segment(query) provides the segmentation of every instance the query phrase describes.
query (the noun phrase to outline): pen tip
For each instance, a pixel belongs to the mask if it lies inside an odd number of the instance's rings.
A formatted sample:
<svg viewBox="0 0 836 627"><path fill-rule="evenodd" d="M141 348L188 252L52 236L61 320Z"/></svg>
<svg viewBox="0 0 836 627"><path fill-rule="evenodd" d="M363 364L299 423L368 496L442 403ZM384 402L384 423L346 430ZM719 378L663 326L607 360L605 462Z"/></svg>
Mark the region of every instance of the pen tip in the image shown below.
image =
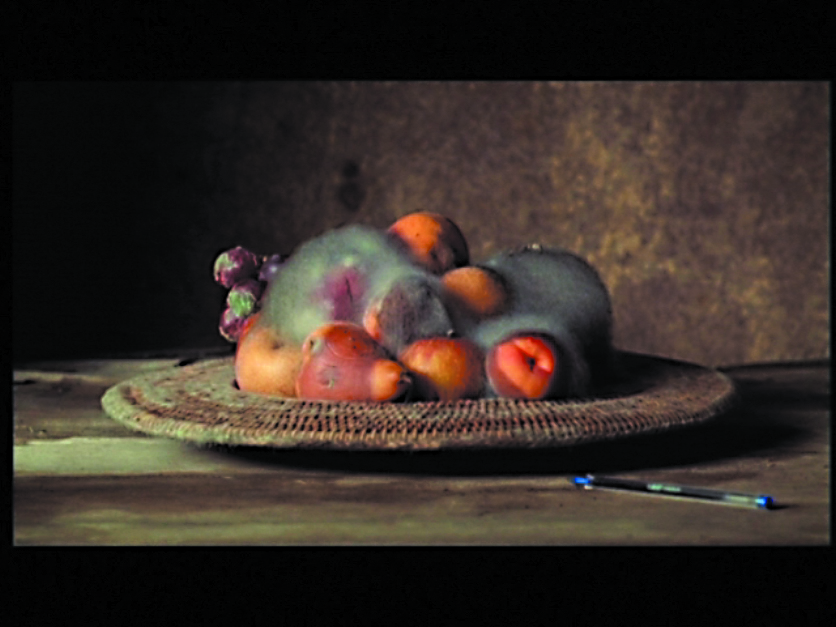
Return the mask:
<svg viewBox="0 0 836 627"><path fill-rule="evenodd" d="M758 506L763 508L770 509L774 508L774 501L772 497L768 496L760 496L757 500Z"/></svg>

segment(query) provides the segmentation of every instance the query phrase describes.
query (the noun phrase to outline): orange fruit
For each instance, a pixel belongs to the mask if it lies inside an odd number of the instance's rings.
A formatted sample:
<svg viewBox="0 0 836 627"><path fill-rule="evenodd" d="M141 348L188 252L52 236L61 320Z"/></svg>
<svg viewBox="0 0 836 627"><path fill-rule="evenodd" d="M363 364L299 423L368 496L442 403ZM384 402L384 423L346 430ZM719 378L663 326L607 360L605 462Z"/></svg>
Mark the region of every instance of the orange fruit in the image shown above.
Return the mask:
<svg viewBox="0 0 836 627"><path fill-rule="evenodd" d="M310 334L302 346L302 365L296 380L295 390L298 397L309 399L355 401L375 401L379 402L395 400L405 395L412 382L403 366L389 358L383 348L358 324L342 321L325 324Z"/></svg>
<svg viewBox="0 0 836 627"><path fill-rule="evenodd" d="M454 304L474 316L481 318L492 316L501 313L509 301L509 293L504 281L498 273L490 269L473 266L465 266L446 272L442 277L442 281L446 294L453 300Z"/></svg>
<svg viewBox="0 0 836 627"><path fill-rule="evenodd" d="M414 389L417 396L424 400L453 400L478 397L484 388L483 356L476 344L465 338L432 337L415 341L400 353L399 360L412 374L414 381Z"/></svg>
<svg viewBox="0 0 836 627"><path fill-rule="evenodd" d="M493 390L501 397L524 399L542 399L551 395L556 387L558 372L558 352L553 340L544 336L528 336L518 335L494 346L488 353L486 361L486 373Z"/></svg>
<svg viewBox="0 0 836 627"><path fill-rule="evenodd" d="M259 314L255 314L247 320L238 341L234 363L236 382L241 390L259 394L291 397L295 396L295 381L302 364L302 352L298 347L284 342L275 330L268 326L259 324Z"/></svg>
<svg viewBox="0 0 836 627"><path fill-rule="evenodd" d="M434 274L440 275L454 268L466 265L469 261L469 253L467 243L459 227L450 219L440 214L422 211L409 214L399 219L389 227L388 232L396 237L407 246L415 262Z"/></svg>
<svg viewBox="0 0 836 627"><path fill-rule="evenodd" d="M303 344L302 350L305 358L309 358L325 350L332 352L339 358L350 359L356 359L372 357L386 357L386 353L382 346L375 341L364 328L354 323L346 321L333 321L320 326L307 336Z"/></svg>

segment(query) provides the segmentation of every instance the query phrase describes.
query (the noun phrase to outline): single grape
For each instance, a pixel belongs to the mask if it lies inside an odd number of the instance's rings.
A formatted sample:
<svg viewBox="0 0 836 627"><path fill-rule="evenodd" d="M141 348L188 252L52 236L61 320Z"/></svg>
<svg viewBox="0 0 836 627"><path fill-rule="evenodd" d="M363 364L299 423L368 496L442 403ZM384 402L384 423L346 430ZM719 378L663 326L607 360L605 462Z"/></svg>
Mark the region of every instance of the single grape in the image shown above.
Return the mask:
<svg viewBox="0 0 836 627"><path fill-rule="evenodd" d="M267 283L269 283L278 272L288 256L281 254L275 254L269 257L265 257L258 275L258 280Z"/></svg>
<svg viewBox="0 0 836 627"><path fill-rule="evenodd" d="M238 282L255 277L261 265L261 259L250 251L240 246L238 246L220 254L215 260L213 273L215 281L226 288L231 288Z"/></svg>
<svg viewBox="0 0 836 627"><path fill-rule="evenodd" d="M238 316L231 308L227 307L222 314L220 318L219 329L221 335L228 341L232 343L236 343L249 316Z"/></svg>
<svg viewBox="0 0 836 627"><path fill-rule="evenodd" d="M246 279L235 284L227 296L227 305L237 317L246 317L253 313L257 307L262 294L264 290L264 284L254 279Z"/></svg>

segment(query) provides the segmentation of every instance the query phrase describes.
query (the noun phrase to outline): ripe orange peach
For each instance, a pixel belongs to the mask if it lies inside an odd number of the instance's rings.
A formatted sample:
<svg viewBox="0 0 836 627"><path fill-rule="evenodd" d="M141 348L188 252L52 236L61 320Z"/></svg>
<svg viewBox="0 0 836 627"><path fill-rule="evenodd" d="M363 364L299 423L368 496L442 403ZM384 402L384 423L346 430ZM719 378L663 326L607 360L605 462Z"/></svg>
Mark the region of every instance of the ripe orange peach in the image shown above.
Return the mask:
<svg viewBox="0 0 836 627"><path fill-rule="evenodd" d="M498 273L490 269L473 266L465 266L448 271L442 277L442 282L446 293L454 302L457 306L463 309L473 316L480 318L496 315L502 312L509 302L509 293L504 281Z"/></svg>
<svg viewBox="0 0 836 627"><path fill-rule="evenodd" d="M418 340L409 345L399 356L399 361L407 367L414 379L414 390L417 397L423 400L453 400L478 397L483 390L485 378L483 368L484 356L476 344L465 338L433 337Z"/></svg>
<svg viewBox="0 0 836 627"><path fill-rule="evenodd" d="M299 347L284 342L275 330L268 326L259 324L260 314L256 314L247 319L238 342L234 363L236 382L241 390L259 394L291 397L295 396L295 381L302 364L302 352Z"/></svg>
<svg viewBox="0 0 836 627"><path fill-rule="evenodd" d="M440 275L456 267L467 265L469 261L469 252L466 240L458 226L450 219L437 213L429 212L414 212L399 219L389 227L388 232L402 241L408 248L415 262L434 274Z"/></svg>
<svg viewBox="0 0 836 627"><path fill-rule="evenodd" d="M528 335L530 336L517 335L495 346L488 353L486 361L486 373L491 386L500 397L535 400L546 398L555 392L558 375L558 351L553 341L546 336Z"/></svg>
<svg viewBox="0 0 836 627"><path fill-rule="evenodd" d="M375 401L380 402L396 400L405 395L412 382L403 366L389 358L384 349L359 325L343 321L328 323L318 328L307 337L302 348L302 366L296 381L296 393L298 397L309 399L355 401Z"/></svg>

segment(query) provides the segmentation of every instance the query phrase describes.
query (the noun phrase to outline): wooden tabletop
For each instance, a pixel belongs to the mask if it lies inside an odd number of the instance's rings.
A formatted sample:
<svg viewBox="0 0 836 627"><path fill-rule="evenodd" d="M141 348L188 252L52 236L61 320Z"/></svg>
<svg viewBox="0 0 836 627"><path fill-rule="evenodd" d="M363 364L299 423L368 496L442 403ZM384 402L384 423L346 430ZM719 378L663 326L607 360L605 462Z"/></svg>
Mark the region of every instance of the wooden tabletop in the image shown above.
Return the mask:
<svg viewBox="0 0 836 627"><path fill-rule="evenodd" d="M724 370L735 382L742 398L737 408L707 425L664 434L569 448L518 451L406 452L336 452L214 447L204 448L133 432L110 419L101 408L100 396L116 382L154 369L174 367L183 360L177 359L108 359L31 364L14 369L14 541L16 545L732 545L829 545L829 361L741 366ZM593 470L602 474L738 492L772 495L779 507L772 511L609 491L577 489L573 476Z"/></svg>

